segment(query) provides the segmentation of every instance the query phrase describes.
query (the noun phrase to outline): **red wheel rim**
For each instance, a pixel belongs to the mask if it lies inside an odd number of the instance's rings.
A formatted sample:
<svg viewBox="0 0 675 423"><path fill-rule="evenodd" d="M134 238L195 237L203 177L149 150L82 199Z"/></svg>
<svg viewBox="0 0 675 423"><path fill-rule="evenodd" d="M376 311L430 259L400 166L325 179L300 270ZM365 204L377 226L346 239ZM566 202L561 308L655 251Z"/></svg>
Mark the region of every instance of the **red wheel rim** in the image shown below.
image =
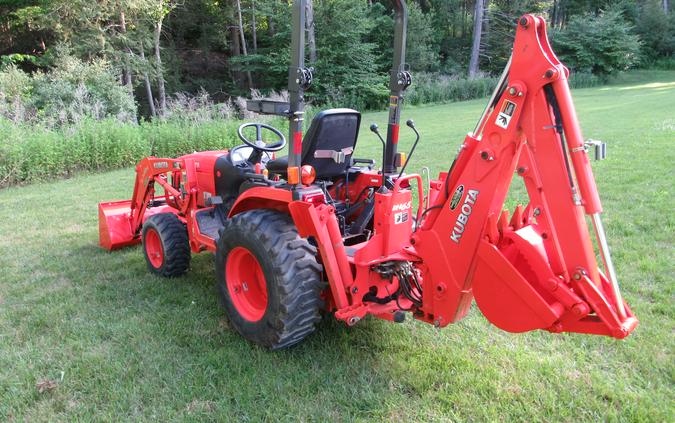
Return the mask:
<svg viewBox="0 0 675 423"><path fill-rule="evenodd" d="M268 301L267 294L267 289L263 270L255 256L247 249L243 247L236 247L230 251L226 260L226 283L229 294L233 304L241 316L245 319L252 322L260 320L265 313Z"/></svg>
<svg viewBox="0 0 675 423"><path fill-rule="evenodd" d="M159 268L162 266L164 253L160 237L156 230L151 228L146 231L145 238L145 247L147 256L151 264L155 268Z"/></svg>

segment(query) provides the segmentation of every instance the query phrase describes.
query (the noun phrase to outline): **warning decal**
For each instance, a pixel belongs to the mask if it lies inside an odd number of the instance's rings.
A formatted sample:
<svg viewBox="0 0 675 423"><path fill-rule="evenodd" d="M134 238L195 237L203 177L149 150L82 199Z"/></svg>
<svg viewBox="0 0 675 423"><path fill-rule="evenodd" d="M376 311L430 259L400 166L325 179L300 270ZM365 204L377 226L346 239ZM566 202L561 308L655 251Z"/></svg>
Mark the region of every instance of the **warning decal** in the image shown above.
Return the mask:
<svg viewBox="0 0 675 423"><path fill-rule="evenodd" d="M505 100L503 104L495 122L496 125L504 129L508 128L510 121L515 112L516 108L516 104L507 100Z"/></svg>
<svg viewBox="0 0 675 423"><path fill-rule="evenodd" d="M399 224L407 222L409 218L409 215L407 211L402 212L396 213L395 214L394 216L395 218L394 224Z"/></svg>

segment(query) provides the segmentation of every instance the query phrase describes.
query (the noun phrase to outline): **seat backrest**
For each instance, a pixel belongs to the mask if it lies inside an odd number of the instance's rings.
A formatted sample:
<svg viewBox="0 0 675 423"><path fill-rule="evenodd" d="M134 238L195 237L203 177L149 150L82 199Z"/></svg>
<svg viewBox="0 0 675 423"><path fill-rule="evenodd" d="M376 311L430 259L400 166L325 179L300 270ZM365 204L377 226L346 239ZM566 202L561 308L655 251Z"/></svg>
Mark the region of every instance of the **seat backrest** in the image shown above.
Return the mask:
<svg viewBox="0 0 675 423"><path fill-rule="evenodd" d="M302 165L312 165L316 171L318 178L330 178L344 174L350 165L352 156L358 135L361 117L360 113L351 109L342 108L340 109L330 109L322 111L315 116L303 140Z"/></svg>

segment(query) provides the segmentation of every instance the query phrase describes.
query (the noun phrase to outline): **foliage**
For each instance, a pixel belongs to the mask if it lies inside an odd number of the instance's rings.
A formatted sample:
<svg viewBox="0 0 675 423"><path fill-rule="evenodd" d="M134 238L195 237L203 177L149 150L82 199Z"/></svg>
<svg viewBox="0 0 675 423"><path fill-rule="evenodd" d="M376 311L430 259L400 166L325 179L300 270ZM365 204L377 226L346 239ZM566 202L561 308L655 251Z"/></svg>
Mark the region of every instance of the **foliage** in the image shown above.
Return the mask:
<svg viewBox="0 0 675 423"><path fill-rule="evenodd" d="M470 79L453 77L436 73L417 73L415 77L413 85L409 88L405 96L407 103L415 105L420 104L467 100L489 96L495 88L497 80L494 78L474 78Z"/></svg>
<svg viewBox="0 0 675 423"><path fill-rule="evenodd" d="M30 75L12 65L0 72L0 115L15 122L39 122L44 125L55 126L79 122L86 118L100 119L111 116L122 122L132 122L136 120L136 106L128 90L119 85L117 76L106 61L97 59L87 63L63 52L57 56L54 67L48 72L37 72Z"/></svg>
<svg viewBox="0 0 675 423"><path fill-rule="evenodd" d="M234 105L228 101L220 103L214 103L206 90L202 90L194 96L187 93L176 93L174 96L167 99L167 109L162 119L193 124L206 123L217 120L227 120L231 119L235 116L236 112Z"/></svg>
<svg viewBox="0 0 675 423"><path fill-rule="evenodd" d="M513 43L515 36L515 23L518 18L527 13L538 14L544 14L549 3L536 0L520 0L516 1L502 0L491 0L487 12L487 21L484 29L483 46L481 57L481 69L492 74L499 74L505 66L510 56Z"/></svg>
<svg viewBox="0 0 675 423"><path fill-rule="evenodd" d="M323 3L322 7L317 7L315 11L316 20L321 23L316 29L318 59L315 64L316 74L312 88L307 94L308 98L321 103L339 103L346 107L351 107L359 109L378 108L385 104L388 93L386 76L377 72L375 64L375 44L367 41L367 36L372 28L372 22L362 19L367 12L365 3L354 4L352 0L331 0Z"/></svg>
<svg viewBox="0 0 675 423"><path fill-rule="evenodd" d="M214 120L207 123L202 122L194 123L171 121L135 124L121 124L116 119L84 120L78 126L52 129L13 124L0 118L0 187L16 184L42 181L58 177L66 177L81 171L99 171L135 165L141 158L151 155L173 157L199 150L220 149L232 146L237 140L236 129L239 122Z"/></svg>
<svg viewBox="0 0 675 423"><path fill-rule="evenodd" d="M228 101L256 89L264 93L286 89L290 48L292 1L262 0L221 1L215 0L101 0L94 2L83 0L13 0L0 3L0 70L13 65L30 74L43 73L53 87L45 87L47 97L60 99L51 109L71 98L91 98L94 103L98 93L85 92L68 78L63 83L47 76L58 68L59 45L68 44L71 56L85 63L104 63L110 75L131 94L142 117L150 117L172 94L186 93L192 96L204 90L216 101ZM636 65L670 67L675 47L675 12L668 13L662 0L490 0L486 3L479 54L480 75L494 76L500 73L510 54L515 31L514 20L526 12L543 15L554 30L557 49L575 73L592 73L601 78ZM307 99L318 105L341 105L364 109L382 107L386 102L393 43L393 2L389 0L314 0L314 31L317 43L317 62L307 64L315 67L315 83L307 93ZM407 65L414 73L440 73L454 80L466 75L471 51L475 0L409 0L408 4ZM5 116L31 112L31 105L15 104L15 112L3 112ZM62 120L75 120L81 110L63 108ZM100 106L85 108L86 114L97 115ZM2 108L9 109L6 93ZM161 32L156 31L161 20Z"/></svg>
<svg viewBox="0 0 675 423"><path fill-rule="evenodd" d="M675 54L675 13L664 14L661 8L661 1L653 0L648 0L643 3L642 9L636 24L636 31L639 35L642 42L643 61L647 64L651 64L656 62L671 59L672 61Z"/></svg>
<svg viewBox="0 0 675 423"><path fill-rule="evenodd" d="M408 27L406 49L406 62L412 71L437 71L440 65L439 47L436 33L433 25L434 15L432 11L424 13L416 3L412 2L408 4ZM387 74L392 68L394 22L392 13L381 3L375 3L367 10L367 19L373 23L367 39L377 46L375 50L377 68L380 73Z"/></svg>
<svg viewBox="0 0 675 423"><path fill-rule="evenodd" d="M565 63L574 71L591 72L602 77L614 74L619 71L624 71L639 62L640 42L639 37L632 33L632 27L623 19L621 7L613 7L602 12L596 16L579 16L572 18L570 22L565 29L556 33L553 38L554 48L561 60Z"/></svg>

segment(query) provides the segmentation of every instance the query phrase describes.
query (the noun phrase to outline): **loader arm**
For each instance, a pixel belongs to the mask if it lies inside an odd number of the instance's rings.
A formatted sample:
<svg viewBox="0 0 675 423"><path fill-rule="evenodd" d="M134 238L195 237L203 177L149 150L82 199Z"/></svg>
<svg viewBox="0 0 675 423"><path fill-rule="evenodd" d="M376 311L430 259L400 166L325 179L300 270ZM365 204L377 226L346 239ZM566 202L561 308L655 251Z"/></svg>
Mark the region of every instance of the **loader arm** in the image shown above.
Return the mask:
<svg viewBox="0 0 675 423"><path fill-rule="evenodd" d="M443 326L461 319L468 311L473 297L485 316L496 326L513 333L539 329L600 334L623 338L635 328L638 322L620 295L600 219L602 208L572 101L567 79L569 72L557 59L548 42L544 19L526 14L519 21L511 60L474 132L467 136L450 171L436 180L430 196L433 200L425 211L412 240L422 262L418 267L423 277L423 307L417 318ZM508 212L502 210L514 173L523 178L529 199L527 207L518 206L510 219ZM600 270L586 220L587 214L593 221L604 266Z"/></svg>
<svg viewBox="0 0 675 423"><path fill-rule="evenodd" d="M180 186L186 178L183 178L182 173L190 174L194 172L194 166L186 166L185 160L177 159L157 158L152 156L143 159L136 165L136 175L132 198L128 200L99 203L99 240L101 246L107 250L111 250L139 243L141 229L144 222L151 215L163 212L170 212L184 215L193 195L191 186ZM155 184L161 185L165 193L160 200L162 204L158 207L149 208L150 203L157 200L155 196ZM173 176L170 182L168 177L169 173Z"/></svg>

